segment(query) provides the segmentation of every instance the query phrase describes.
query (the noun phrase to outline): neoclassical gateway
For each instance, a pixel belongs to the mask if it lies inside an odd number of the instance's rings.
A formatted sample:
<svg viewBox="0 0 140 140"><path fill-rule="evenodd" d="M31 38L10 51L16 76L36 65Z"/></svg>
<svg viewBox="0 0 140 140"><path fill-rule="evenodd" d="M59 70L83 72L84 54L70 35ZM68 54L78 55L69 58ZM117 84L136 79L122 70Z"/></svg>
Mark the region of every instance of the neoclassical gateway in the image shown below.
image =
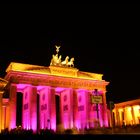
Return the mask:
<svg viewBox="0 0 140 140"><path fill-rule="evenodd" d="M97 123L101 127L106 127L109 125L107 113L106 94L106 87L109 83L102 79L103 74L98 74L80 71L74 67L74 58L69 59L69 56L66 56L65 60L62 61L62 56L58 54L60 46L56 46L56 54L52 56L51 62L49 67L34 65L11 62L6 71L7 73L4 80L8 81L6 88L5 94L8 94L8 98L3 98L1 104L1 123L0 129L8 128L10 130L20 125L24 129L31 129L35 132L40 129L52 129L56 131L58 127L57 126L61 125L64 129L75 128L80 129L97 127Z"/></svg>

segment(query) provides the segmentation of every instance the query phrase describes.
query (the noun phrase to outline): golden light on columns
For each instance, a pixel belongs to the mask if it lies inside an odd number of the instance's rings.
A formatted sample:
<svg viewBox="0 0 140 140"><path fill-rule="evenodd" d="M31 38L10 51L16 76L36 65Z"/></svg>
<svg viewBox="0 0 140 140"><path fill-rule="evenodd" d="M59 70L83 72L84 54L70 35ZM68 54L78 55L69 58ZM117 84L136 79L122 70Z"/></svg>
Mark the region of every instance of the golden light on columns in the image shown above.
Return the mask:
<svg viewBox="0 0 140 140"><path fill-rule="evenodd" d="M8 82L9 81L3 80L5 79L0 78L0 131L1 133L2 125L2 97L3 95L2 94L4 93L4 89Z"/></svg>

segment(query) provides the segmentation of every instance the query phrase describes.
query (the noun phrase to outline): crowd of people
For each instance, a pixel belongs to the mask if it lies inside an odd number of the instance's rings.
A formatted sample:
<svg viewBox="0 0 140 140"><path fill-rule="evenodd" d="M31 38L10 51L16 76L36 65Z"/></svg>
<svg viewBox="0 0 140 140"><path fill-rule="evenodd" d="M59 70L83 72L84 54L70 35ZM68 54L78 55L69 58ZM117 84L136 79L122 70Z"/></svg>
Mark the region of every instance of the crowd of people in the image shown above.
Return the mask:
<svg viewBox="0 0 140 140"><path fill-rule="evenodd" d="M40 129L38 132L34 133L33 130L26 130L21 128L23 127L18 127L9 131L8 128L5 129L1 131L1 135L9 135L7 134L12 135L47 135L64 134L117 134L117 133L121 134L125 133L127 134L132 133L136 133L140 134L140 124L136 125L132 125L120 126L112 127L102 128L98 127L98 128L89 129L85 128L84 130L82 129L79 130L75 128L71 129L67 129L62 131L59 130L55 132L54 130L46 129Z"/></svg>

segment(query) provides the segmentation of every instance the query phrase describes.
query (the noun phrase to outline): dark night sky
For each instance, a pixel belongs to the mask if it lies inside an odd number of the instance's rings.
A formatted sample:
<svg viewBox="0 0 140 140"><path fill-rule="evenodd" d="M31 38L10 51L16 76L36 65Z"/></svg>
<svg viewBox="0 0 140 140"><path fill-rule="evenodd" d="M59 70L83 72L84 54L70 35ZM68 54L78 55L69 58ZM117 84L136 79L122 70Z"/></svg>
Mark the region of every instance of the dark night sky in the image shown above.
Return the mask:
<svg viewBox="0 0 140 140"><path fill-rule="evenodd" d="M0 53L0 77L4 77L5 73L5 70L11 61L38 65L49 66L51 57L55 52L54 44L61 45L60 53L64 59L67 55L71 57L75 57L75 67L82 71L100 73L104 74L103 79L110 82L109 86L107 88L107 100L117 102L133 99L140 97L139 94L140 62L139 64L140 57L139 48L140 34L139 9L134 5L63 5L49 5L45 6L31 5L25 5L22 7L13 5L19 10L13 10L9 12L5 13L6 9L2 12L4 13L1 18L2 26L1 24Z"/></svg>

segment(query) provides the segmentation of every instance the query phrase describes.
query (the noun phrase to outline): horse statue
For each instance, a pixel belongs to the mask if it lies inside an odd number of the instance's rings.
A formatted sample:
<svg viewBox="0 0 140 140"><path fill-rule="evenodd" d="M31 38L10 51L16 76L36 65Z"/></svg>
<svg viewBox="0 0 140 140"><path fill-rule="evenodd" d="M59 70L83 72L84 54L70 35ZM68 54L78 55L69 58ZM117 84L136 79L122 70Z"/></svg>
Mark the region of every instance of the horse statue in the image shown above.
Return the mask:
<svg viewBox="0 0 140 140"><path fill-rule="evenodd" d="M68 63L67 65L71 67L74 67L74 62L73 64L74 60L74 57L72 57Z"/></svg>
<svg viewBox="0 0 140 140"><path fill-rule="evenodd" d="M61 64L61 60L62 56L60 55L56 62L58 63L56 64L60 66Z"/></svg>
<svg viewBox="0 0 140 140"><path fill-rule="evenodd" d="M65 60L60 63L64 66L67 66L69 57L70 56L66 56Z"/></svg>
<svg viewBox="0 0 140 140"><path fill-rule="evenodd" d="M61 60L62 56L60 55L58 59L58 54L54 55L52 55L52 57L50 65L57 65L61 64Z"/></svg>

